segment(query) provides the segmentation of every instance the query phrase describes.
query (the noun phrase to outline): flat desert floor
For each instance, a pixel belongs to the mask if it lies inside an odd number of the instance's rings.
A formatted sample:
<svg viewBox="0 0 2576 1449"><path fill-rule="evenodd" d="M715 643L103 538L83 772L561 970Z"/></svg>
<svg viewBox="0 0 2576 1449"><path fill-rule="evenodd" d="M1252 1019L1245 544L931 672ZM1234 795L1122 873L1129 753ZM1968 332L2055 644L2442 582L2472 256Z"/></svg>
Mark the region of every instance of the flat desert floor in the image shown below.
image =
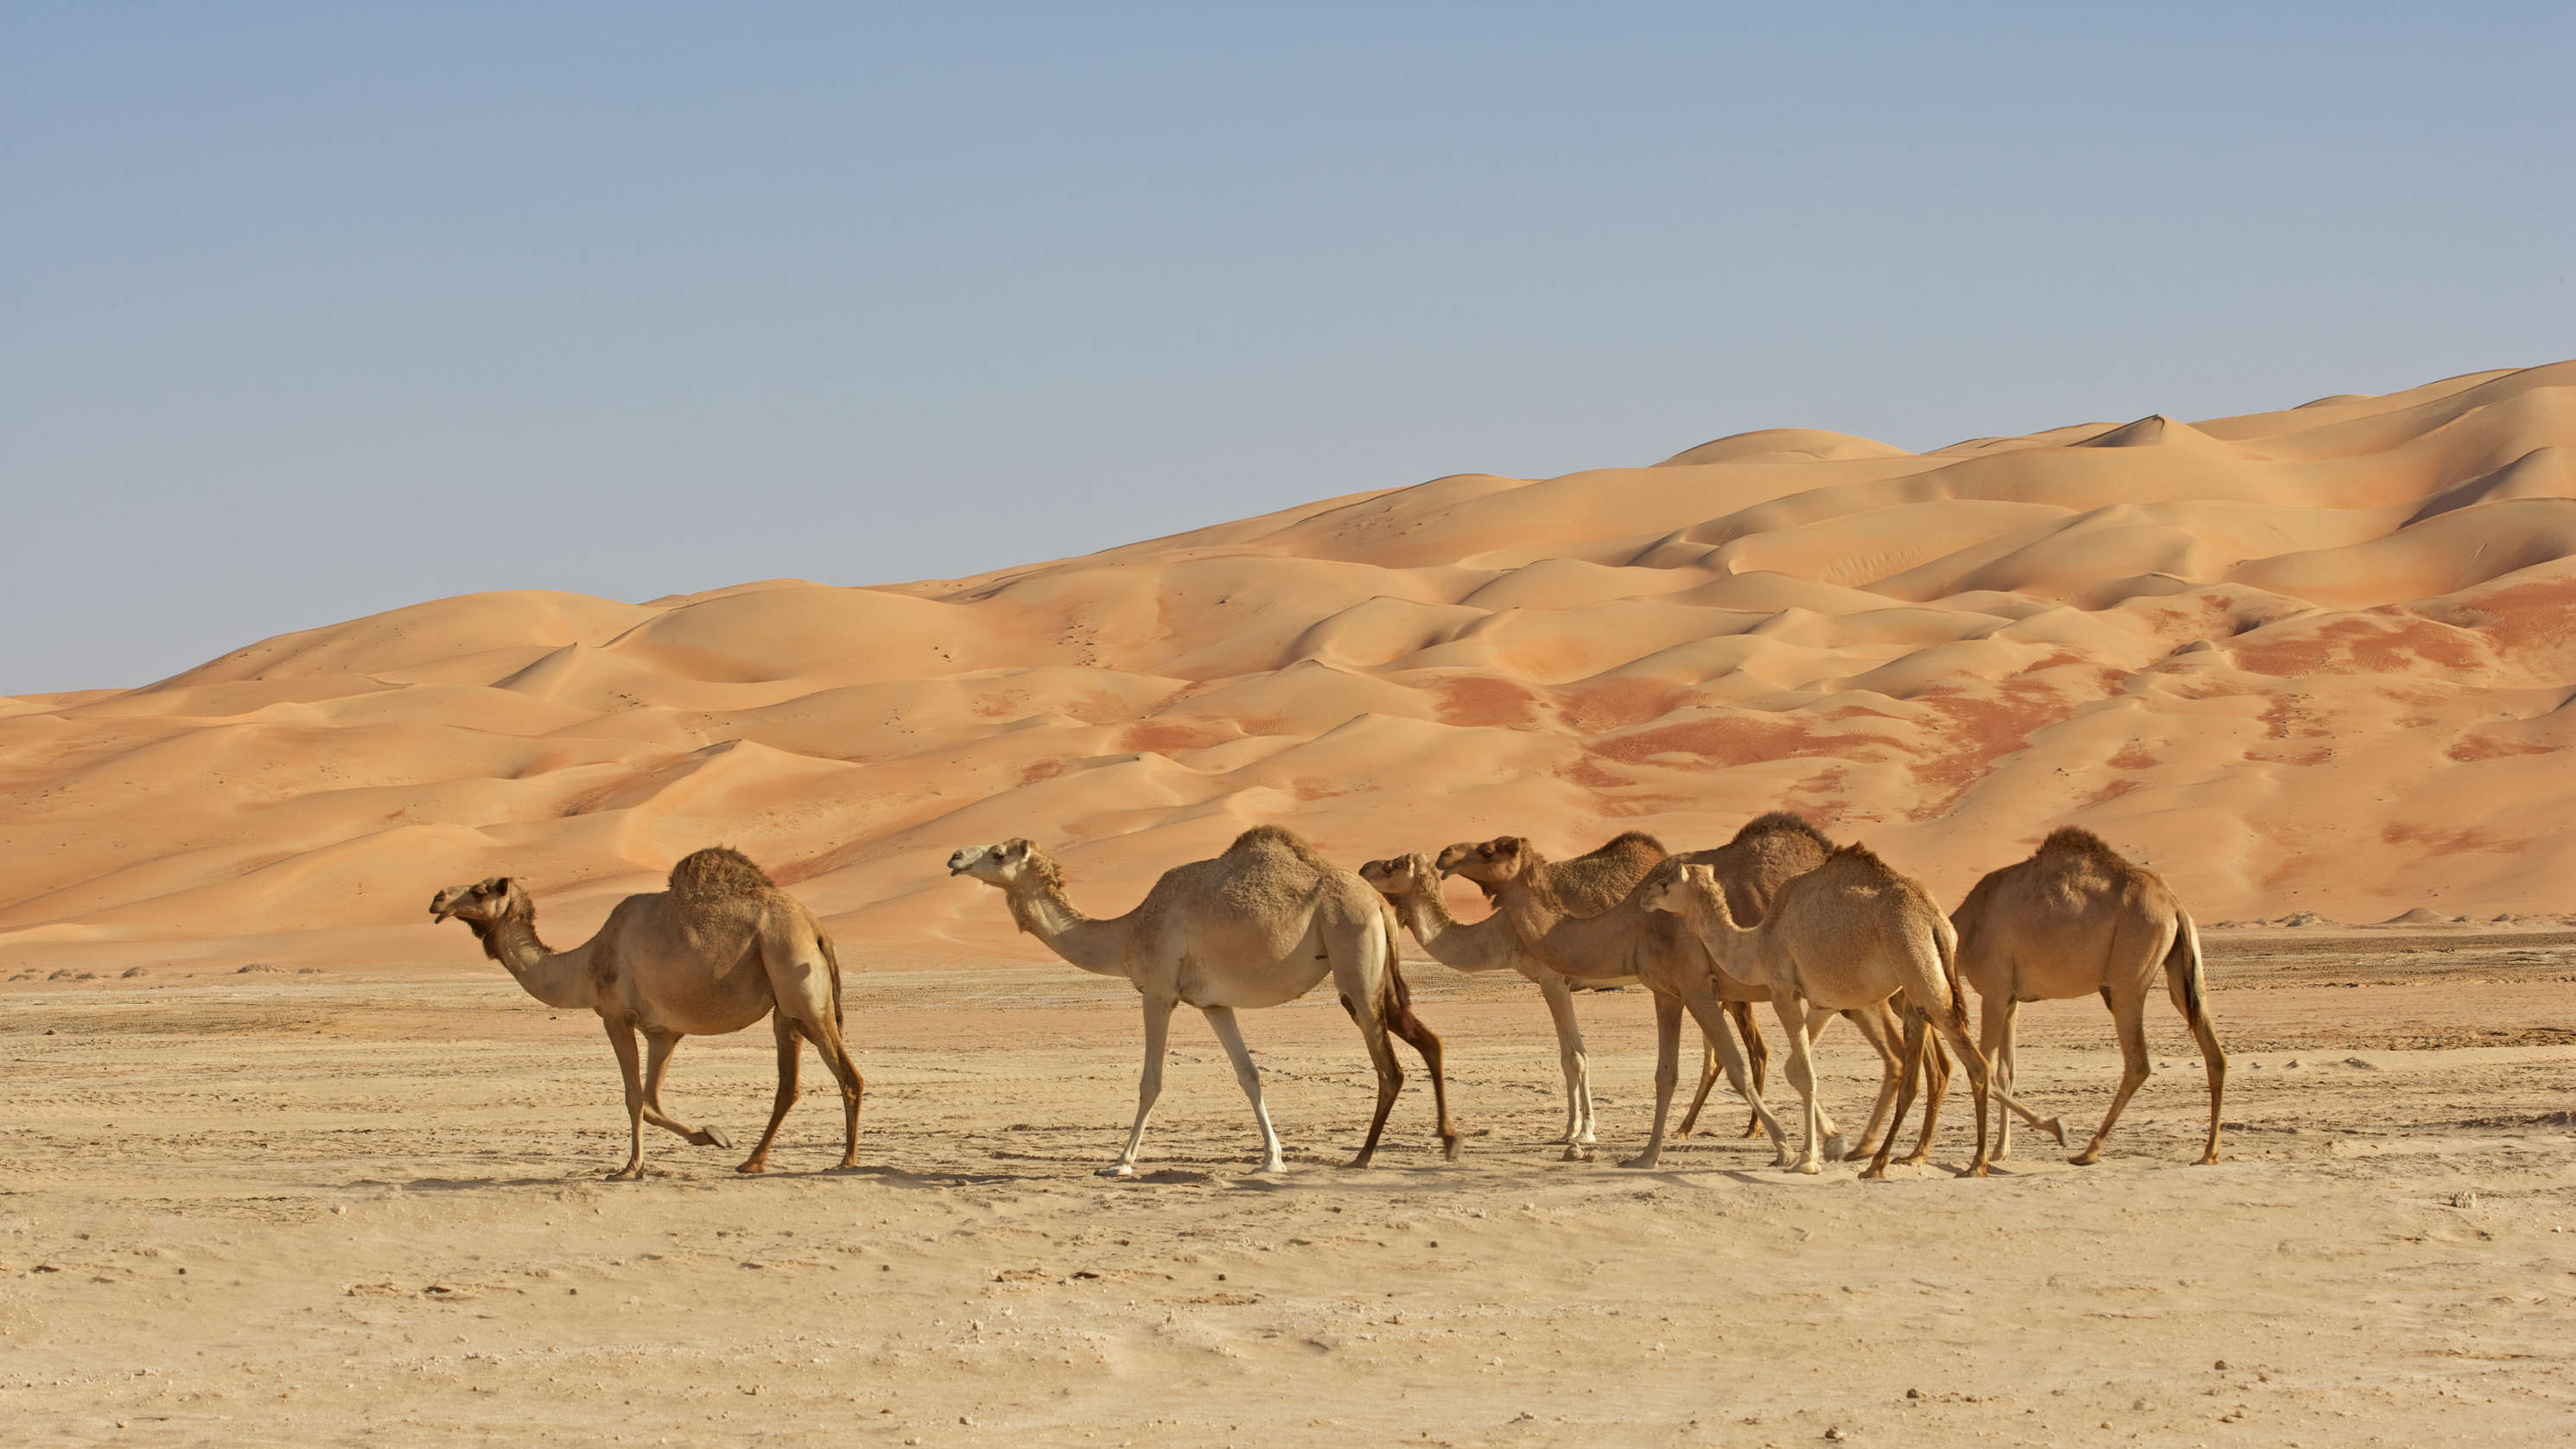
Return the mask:
<svg viewBox="0 0 2576 1449"><path fill-rule="evenodd" d="M859 1172L834 1174L839 1114L816 1065L765 1179L737 1179L730 1154L654 1134L647 1182L604 1183L625 1147L614 1064L592 1018L531 1003L494 968L224 975L150 968L140 977L17 983L0 995L0 1418L12 1443L1615 1444L2563 1444L2576 1427L2576 933L2213 933L2213 1013L2234 1054L2222 1165L2190 1167L2205 1106L2199 1061L2161 1001L2153 1021L2156 1070L2096 1169L2025 1133L1993 1179L1954 1179L1971 1141L1964 1091L1954 1087L1932 1168L1881 1184L1773 1171L1730 1103L1652 1173L1620 1171L1651 1110L1651 1009L1642 991L1581 996L1602 1104L1598 1160L1560 1161L1560 1094L1542 1006L1525 984L1410 965L1424 1017L1447 1038L1463 1159L1441 1162L1417 1070L1372 1170L1344 1171L1372 1098L1356 1035L1327 997L1245 1017L1292 1164L1258 1178L1250 1118L1213 1037L1184 1021L1141 1180L1098 1180L1131 1112L1139 1035L1124 984L1048 967L854 973L849 1016L869 1084ZM2118 1070L2104 1012L2087 1000L2025 1008L2022 1094L2089 1131ZM665 1099L747 1142L770 1099L770 1045L761 1031L684 1046ZM1842 1027L1823 1043L1831 1106L1858 1116L1875 1073Z"/></svg>

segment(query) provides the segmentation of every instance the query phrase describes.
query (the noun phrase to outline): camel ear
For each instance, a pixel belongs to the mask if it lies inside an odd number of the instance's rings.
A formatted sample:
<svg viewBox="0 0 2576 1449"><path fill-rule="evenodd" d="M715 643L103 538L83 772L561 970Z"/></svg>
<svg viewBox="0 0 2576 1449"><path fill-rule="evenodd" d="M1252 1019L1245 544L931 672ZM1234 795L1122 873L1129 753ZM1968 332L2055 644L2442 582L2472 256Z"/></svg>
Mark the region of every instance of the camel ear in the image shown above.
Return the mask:
<svg viewBox="0 0 2576 1449"><path fill-rule="evenodd" d="M492 894L506 896L518 888L518 883L514 877L496 877L486 883L486 890Z"/></svg>

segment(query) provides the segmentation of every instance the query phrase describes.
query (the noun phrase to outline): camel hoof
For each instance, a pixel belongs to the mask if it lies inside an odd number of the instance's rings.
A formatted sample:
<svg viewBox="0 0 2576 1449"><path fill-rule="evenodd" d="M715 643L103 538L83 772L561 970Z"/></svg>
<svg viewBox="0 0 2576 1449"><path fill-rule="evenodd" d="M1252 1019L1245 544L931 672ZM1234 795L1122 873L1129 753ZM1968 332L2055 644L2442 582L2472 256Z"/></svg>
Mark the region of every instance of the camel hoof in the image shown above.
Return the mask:
<svg viewBox="0 0 2576 1449"><path fill-rule="evenodd" d="M1987 1165L1983 1162L1977 1162L1972 1164L1967 1168L1962 1170L1960 1175L1965 1177L1984 1178L1989 1176Z"/></svg>
<svg viewBox="0 0 2576 1449"><path fill-rule="evenodd" d="M2071 1165L2088 1166L2097 1165L2101 1154L2098 1149L2089 1148L2069 1159Z"/></svg>
<svg viewBox="0 0 2576 1449"><path fill-rule="evenodd" d="M2049 1131L2055 1139L2057 1145L2062 1146L2066 1145L2067 1139L2060 1119L2052 1118L2041 1125L2043 1129Z"/></svg>
<svg viewBox="0 0 2576 1449"><path fill-rule="evenodd" d="M1819 1175L1821 1171L1821 1163L1817 1161L1802 1160L1796 1165L1795 1170L1802 1175Z"/></svg>
<svg viewBox="0 0 2576 1449"><path fill-rule="evenodd" d="M1106 1178L1131 1178L1135 1176L1135 1170L1132 1164L1125 1162L1117 1162L1097 1170L1096 1175Z"/></svg>
<svg viewBox="0 0 2576 1449"><path fill-rule="evenodd" d="M1659 1167L1659 1154L1642 1154L1619 1162L1621 1169L1648 1170Z"/></svg>
<svg viewBox="0 0 2576 1449"><path fill-rule="evenodd" d="M765 1171L765 1159L755 1158L738 1165L734 1170L741 1175L762 1175Z"/></svg>
<svg viewBox="0 0 2576 1449"><path fill-rule="evenodd" d="M1898 1165L1917 1167L1924 1165L1928 1160L1928 1152L1919 1151L1898 1160Z"/></svg>
<svg viewBox="0 0 2576 1449"><path fill-rule="evenodd" d="M1284 1172L1284 1159L1272 1158L1263 1162L1256 1170L1256 1174L1274 1174Z"/></svg>
<svg viewBox="0 0 2576 1449"><path fill-rule="evenodd" d="M689 1140L695 1145L710 1146L724 1150L731 1150L734 1145L730 1138L719 1129L710 1127L701 1129L692 1135Z"/></svg>
<svg viewBox="0 0 2576 1449"><path fill-rule="evenodd" d="M1373 1158L1373 1153L1363 1153L1356 1156L1344 1165L1346 1170L1357 1170L1369 1167Z"/></svg>
<svg viewBox="0 0 2576 1449"><path fill-rule="evenodd" d="M639 1165L629 1165L604 1174L608 1181L640 1181L644 1173Z"/></svg>
<svg viewBox="0 0 2576 1449"><path fill-rule="evenodd" d="M2212 1152L2198 1159L2195 1165L2214 1165L2220 1161L2219 1154Z"/></svg>
<svg viewBox="0 0 2576 1449"><path fill-rule="evenodd" d="M1874 1164L1859 1173L1859 1178L1863 1180L1886 1180L1885 1164Z"/></svg>
<svg viewBox="0 0 2576 1449"><path fill-rule="evenodd" d="M1443 1150L1444 1160L1453 1162L1459 1160L1462 1144L1461 1140L1456 1135L1443 1139Z"/></svg>

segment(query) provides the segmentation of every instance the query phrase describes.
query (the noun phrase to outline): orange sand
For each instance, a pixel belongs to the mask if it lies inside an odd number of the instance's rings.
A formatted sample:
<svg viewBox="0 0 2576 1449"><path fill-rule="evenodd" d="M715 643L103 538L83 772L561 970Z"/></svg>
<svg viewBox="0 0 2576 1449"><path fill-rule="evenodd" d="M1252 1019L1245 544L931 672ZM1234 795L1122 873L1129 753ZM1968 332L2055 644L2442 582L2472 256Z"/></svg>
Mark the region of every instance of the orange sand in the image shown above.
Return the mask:
<svg viewBox="0 0 2576 1449"><path fill-rule="evenodd" d="M638 605L536 591L458 597L264 641L147 688L0 700L0 952L15 965L147 956L331 961L466 958L470 943L433 935L422 909L436 885L507 871L531 880L553 937L575 938L697 844L739 844L824 913L849 954L926 959L1028 955L993 892L943 874L954 846L1024 834L1062 852L1079 903L1121 911L1166 864L1211 852L1249 823L1285 820L1347 861L1512 830L1564 852L1640 827L1678 848L1715 843L1755 810L1796 807L1953 895L2060 823L2082 823L2165 873L2203 920L2304 910L2342 919L2567 910L2576 660L2576 361L2191 424L2158 417L1962 443L1920 455L1836 433L1774 429L1710 442L1660 464L1531 481L1463 474L977 578L856 589L780 580Z"/></svg>

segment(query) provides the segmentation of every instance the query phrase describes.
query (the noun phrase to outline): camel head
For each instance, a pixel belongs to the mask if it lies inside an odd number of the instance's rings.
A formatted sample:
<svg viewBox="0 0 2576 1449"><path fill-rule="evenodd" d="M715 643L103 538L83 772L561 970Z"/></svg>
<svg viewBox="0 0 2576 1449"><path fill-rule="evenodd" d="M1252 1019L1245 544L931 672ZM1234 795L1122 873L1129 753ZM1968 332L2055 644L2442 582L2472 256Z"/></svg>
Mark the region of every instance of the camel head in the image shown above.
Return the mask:
<svg viewBox="0 0 2576 1449"><path fill-rule="evenodd" d="M512 914L533 911L532 903L523 886L514 877L494 877L475 884L451 886L436 893L429 909L434 921L444 921L452 917L477 926L487 926Z"/></svg>
<svg viewBox="0 0 2576 1449"><path fill-rule="evenodd" d="M1425 889L1436 889L1438 878L1429 859L1418 853L1369 861L1357 871L1362 880L1390 901L1399 901Z"/></svg>
<svg viewBox="0 0 2576 1449"><path fill-rule="evenodd" d="M1445 847L1438 858L1438 868L1443 875L1459 875L1478 885L1489 897L1506 882L1525 873L1539 857L1524 837L1502 836L1482 843L1464 842Z"/></svg>
<svg viewBox="0 0 2576 1449"><path fill-rule="evenodd" d="M1640 888L1640 903L1651 910L1677 914L1685 912L1689 899L1696 896L1709 903L1716 916L1732 924L1731 914L1723 892L1716 880L1712 866L1694 863L1654 872Z"/></svg>
<svg viewBox="0 0 2576 1449"><path fill-rule="evenodd" d="M1046 859L1028 839L1014 839L1000 843L968 847L953 852L947 864L951 875L968 875L985 883L1006 888L1023 880L1043 881L1048 875Z"/></svg>

